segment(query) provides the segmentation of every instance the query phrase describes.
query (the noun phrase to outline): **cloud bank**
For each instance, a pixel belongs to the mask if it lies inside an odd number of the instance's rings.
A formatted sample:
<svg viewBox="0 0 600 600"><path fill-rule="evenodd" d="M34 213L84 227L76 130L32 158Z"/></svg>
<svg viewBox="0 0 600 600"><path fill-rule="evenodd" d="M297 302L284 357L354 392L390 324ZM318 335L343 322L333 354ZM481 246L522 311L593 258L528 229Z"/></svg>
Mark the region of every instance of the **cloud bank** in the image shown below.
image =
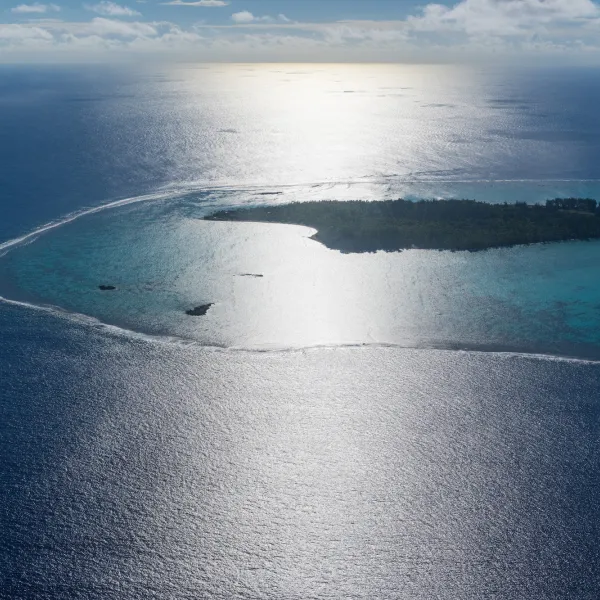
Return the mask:
<svg viewBox="0 0 600 600"><path fill-rule="evenodd" d="M31 60L46 58L54 60L131 58L242 61L380 61L409 62L478 61L497 60L519 62L547 60L600 64L600 6L592 0L460 0L449 6L431 2L403 20L351 20L320 23L292 21L284 15L255 15L247 10L231 12L229 25L199 23L186 27L171 22L123 21L116 18L141 16L128 7L104 0L91 8L104 18L97 17L86 23L74 23L45 21L0 25L0 60ZM228 5L224 0L172 0L164 4L175 6L214 7ZM29 5L28 12L49 12L31 8L51 5L33 4Z"/></svg>

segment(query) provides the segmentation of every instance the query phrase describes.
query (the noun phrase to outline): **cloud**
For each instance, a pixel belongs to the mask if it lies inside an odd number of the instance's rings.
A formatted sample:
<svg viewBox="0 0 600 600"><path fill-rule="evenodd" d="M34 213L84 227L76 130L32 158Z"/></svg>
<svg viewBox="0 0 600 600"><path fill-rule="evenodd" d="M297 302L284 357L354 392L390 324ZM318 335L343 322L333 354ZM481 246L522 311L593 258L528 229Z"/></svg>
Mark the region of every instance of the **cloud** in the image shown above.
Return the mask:
<svg viewBox="0 0 600 600"><path fill-rule="evenodd" d="M279 14L276 19L272 17L267 15L258 17L246 10L239 12L231 14L231 19L237 24L262 23L273 23L278 20L283 23L290 23L293 22L283 14Z"/></svg>
<svg viewBox="0 0 600 600"><path fill-rule="evenodd" d="M232 20L237 23L248 23L255 22L256 18L251 12L247 11L240 11L242 12L235 13L230 16Z"/></svg>
<svg viewBox="0 0 600 600"><path fill-rule="evenodd" d="M214 25L196 22L187 26L166 22L125 21L110 17L133 16L126 7L105 1L94 6L116 6L120 12L104 13L88 22L59 22L48 20L0 26L0 61L9 61L20 55L32 59L81 60L102 57L139 57L209 61L350 61L439 62L508 61L521 63L559 60L600 64L600 7L591 0L455 0L452 5L429 3L405 19L391 20L350 20L331 22L293 22L284 15L258 16L247 10L235 12L228 24ZM224 6L223 0L203 0L192 2L173 0L172 5Z"/></svg>
<svg viewBox="0 0 600 600"><path fill-rule="evenodd" d="M71 30L76 34L82 36L92 36L126 38L153 37L158 36L158 29L154 24L135 22L131 23L117 20L98 17L93 19L90 23L78 24L81 26Z"/></svg>
<svg viewBox="0 0 600 600"><path fill-rule="evenodd" d="M419 31L456 31L478 36L487 34L514 35L525 32L537 31L550 25L579 25L591 19L599 19L600 9L592 0L463 0L451 7L439 4L430 4L425 6L420 16L407 18L409 25Z"/></svg>
<svg viewBox="0 0 600 600"><path fill-rule="evenodd" d="M60 11L60 7L55 4L42 4L37 2L30 5L22 4L15 7L11 9L11 12L17 14L45 13L50 12L56 12Z"/></svg>
<svg viewBox="0 0 600 600"><path fill-rule="evenodd" d="M197 0L193 1L177 0L172 0L169 2L162 2L161 4L165 5L178 6L201 7L221 7L229 5L229 2L225 0Z"/></svg>
<svg viewBox="0 0 600 600"><path fill-rule="evenodd" d="M117 17L123 17L138 16L142 14L128 7L119 5L109 0L103 0L95 5L84 5L86 9L104 16Z"/></svg>
<svg viewBox="0 0 600 600"><path fill-rule="evenodd" d="M10 41L37 40L53 41L53 35L42 27L26 27L16 24L0 24L0 41Z"/></svg>

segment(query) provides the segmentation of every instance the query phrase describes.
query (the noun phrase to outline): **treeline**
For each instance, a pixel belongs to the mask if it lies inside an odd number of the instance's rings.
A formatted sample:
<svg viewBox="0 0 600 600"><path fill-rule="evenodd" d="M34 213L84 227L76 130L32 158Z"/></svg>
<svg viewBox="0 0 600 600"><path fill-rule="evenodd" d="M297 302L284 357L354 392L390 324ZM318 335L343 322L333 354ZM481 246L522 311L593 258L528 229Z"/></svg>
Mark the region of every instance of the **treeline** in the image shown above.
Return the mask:
<svg viewBox="0 0 600 600"><path fill-rule="evenodd" d="M598 204L595 199L585 198L557 198L546 201L546 207L555 210L570 210L588 212L596 213L599 212L598 208Z"/></svg>
<svg viewBox="0 0 600 600"><path fill-rule="evenodd" d="M218 212L206 218L216 220L247 221L285 223L309 226L319 231L313 238L332 248L347 252L393 251L410 248L463 250L482 250L486 248L555 241L600 238L600 214L595 200L569 198L549 200L545 205L529 205L522 203L491 204L472 200L425 200L415 202L401 199L390 201L349 201L345 202L329 201L297 203Z"/></svg>

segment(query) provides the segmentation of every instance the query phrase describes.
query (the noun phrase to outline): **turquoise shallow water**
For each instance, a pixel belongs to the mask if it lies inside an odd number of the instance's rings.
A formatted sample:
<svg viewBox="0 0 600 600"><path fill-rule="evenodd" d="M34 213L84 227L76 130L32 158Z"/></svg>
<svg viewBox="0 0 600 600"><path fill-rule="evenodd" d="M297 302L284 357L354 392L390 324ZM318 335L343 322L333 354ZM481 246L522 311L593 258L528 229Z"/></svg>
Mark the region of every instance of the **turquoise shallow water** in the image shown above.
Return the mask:
<svg viewBox="0 0 600 600"><path fill-rule="evenodd" d="M0 294L11 299L54 307L95 318L101 322L152 335L167 336L211 346L250 348L283 348L328 345L366 344L497 349L600 357L600 241L572 242L490 250L478 253L412 250L399 253L341 254L310 240L311 229L284 225L206 222L201 219L216 202L213 194L195 194L130 204L87 215L46 232L7 252L0 261L1 277ZM203 303L214 303L206 317L190 317L184 311ZM99 291L101 284L117 286L115 291ZM278 196L265 196L263 201L277 201Z"/></svg>

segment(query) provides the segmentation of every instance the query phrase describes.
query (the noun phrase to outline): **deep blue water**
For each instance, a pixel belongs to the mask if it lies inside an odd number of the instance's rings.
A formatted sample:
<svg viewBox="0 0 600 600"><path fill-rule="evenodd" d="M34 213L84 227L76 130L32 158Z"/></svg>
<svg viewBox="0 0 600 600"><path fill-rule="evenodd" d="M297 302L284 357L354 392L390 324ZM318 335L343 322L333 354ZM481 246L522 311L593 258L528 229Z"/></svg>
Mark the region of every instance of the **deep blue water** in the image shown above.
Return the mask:
<svg viewBox="0 0 600 600"><path fill-rule="evenodd" d="M329 197L466 196L496 201L566 195L600 195L599 79L593 71L482 74L447 68L282 66L190 67L152 71L103 68L0 67L0 244L73 213L128 197L162 198L95 213L56 228L1 258L15 267L2 295L58 306L123 326L119 330L67 314L0 302L0 598L549 598L596 598L600 586L599 555L600 363L524 354L385 347L383 343L444 330L444 341L502 345L559 352L569 335L593 355L597 340L595 245L562 245L484 258L477 268L460 257L438 255L432 269L461 274L461 294L477 299L477 281L487 281L480 315L468 326L460 312L444 312L443 280L429 277L428 305L417 292L402 296L405 330L395 320L364 327L363 288L371 286L384 299L378 311L386 316L398 268L424 272L418 256L366 258L357 266L323 250L310 255L313 262L274 263L273 253L307 251L300 233L213 232L215 252L211 257L194 218L209 206ZM193 291L222 295L211 319L193 339L230 347L285 341L295 347L269 353L188 345L165 310L183 310ZM91 289L98 274L124 277L120 305L107 307L81 284L87 269ZM284 281L260 292L259 281L233 279L240 269L266 268L264 280ZM300 316L307 281L322 299L308 319ZM195 234L203 240L201 277L188 258ZM171 295L158 284L188 268ZM150 256L162 279L150 281L143 258ZM353 348L332 344L365 340L373 345ZM529 267L527 286L511 274ZM158 339L135 335L137 330L165 334ZM256 316L255 296L270 308ZM338 309L349 293L357 305ZM140 310L139 298L143 285L149 290ZM257 317L249 325L239 314Z"/></svg>

